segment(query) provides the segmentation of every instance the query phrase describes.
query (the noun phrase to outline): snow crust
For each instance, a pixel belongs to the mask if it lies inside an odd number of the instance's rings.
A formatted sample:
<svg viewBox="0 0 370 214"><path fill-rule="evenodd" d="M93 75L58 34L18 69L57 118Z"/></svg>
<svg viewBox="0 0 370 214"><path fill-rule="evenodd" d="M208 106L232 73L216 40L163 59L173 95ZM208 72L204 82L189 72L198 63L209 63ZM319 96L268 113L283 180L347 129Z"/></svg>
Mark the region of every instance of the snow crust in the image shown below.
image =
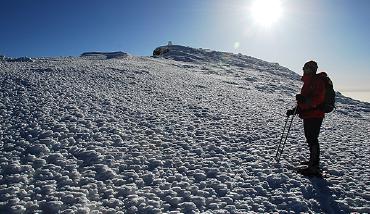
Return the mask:
<svg viewBox="0 0 370 214"><path fill-rule="evenodd" d="M307 178L295 173L290 169L306 158L308 153L303 134L302 121L295 119L281 164L276 164L273 158L285 118L285 110L294 106L294 95L299 92L300 82L297 74L276 64L245 56L179 46L167 46L167 51L152 57L133 57L93 59L87 57L36 59L31 62L18 62L0 61L0 138L0 213L244 213L248 212L263 213L282 212L327 213L370 212L370 183L369 158L370 104L353 100L338 93L337 110L325 118L320 138L322 157L322 168L327 171L328 177L324 179Z"/></svg>

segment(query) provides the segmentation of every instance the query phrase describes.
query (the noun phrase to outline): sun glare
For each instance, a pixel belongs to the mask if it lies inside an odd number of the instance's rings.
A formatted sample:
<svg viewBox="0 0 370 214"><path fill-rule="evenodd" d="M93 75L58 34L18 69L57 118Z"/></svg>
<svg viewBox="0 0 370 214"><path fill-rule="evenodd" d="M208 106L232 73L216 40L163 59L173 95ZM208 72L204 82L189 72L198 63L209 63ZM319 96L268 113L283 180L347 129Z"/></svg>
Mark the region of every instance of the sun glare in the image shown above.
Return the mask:
<svg viewBox="0 0 370 214"><path fill-rule="evenodd" d="M255 22L263 26L270 26L277 22L280 18L282 15L282 9L281 0L254 0L251 7L251 13L253 18Z"/></svg>

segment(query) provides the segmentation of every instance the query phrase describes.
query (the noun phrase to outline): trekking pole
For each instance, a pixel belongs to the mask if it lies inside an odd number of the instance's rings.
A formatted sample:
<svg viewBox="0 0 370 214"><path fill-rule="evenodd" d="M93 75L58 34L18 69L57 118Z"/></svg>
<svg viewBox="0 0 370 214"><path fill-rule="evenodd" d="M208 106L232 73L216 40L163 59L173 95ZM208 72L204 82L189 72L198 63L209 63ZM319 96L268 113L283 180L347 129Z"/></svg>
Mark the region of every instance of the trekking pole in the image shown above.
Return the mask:
<svg viewBox="0 0 370 214"><path fill-rule="evenodd" d="M276 151L275 159L277 160L278 157L280 152L281 145L282 139L283 139L286 128L289 118L289 116L286 116L285 124L283 129L282 132L281 137L279 141L277 150ZM278 160L277 162L279 162Z"/></svg>
<svg viewBox="0 0 370 214"><path fill-rule="evenodd" d="M286 127L289 120L289 116L287 116L283 130L281 136L276 153L275 158L278 164L280 160L282 154L288 137L292 124L294 118L297 110L297 106L294 110L294 112L292 118L291 118L289 126L286 135L285 133Z"/></svg>

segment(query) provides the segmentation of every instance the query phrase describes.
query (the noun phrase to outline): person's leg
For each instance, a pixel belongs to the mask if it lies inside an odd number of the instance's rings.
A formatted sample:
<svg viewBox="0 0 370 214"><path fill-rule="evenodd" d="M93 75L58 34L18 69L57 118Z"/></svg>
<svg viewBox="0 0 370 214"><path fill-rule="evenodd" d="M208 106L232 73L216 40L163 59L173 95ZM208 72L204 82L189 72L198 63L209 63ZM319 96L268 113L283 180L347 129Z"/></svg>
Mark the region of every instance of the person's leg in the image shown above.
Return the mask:
<svg viewBox="0 0 370 214"><path fill-rule="evenodd" d="M306 139L309 146L310 152L310 157L309 166L319 168L320 153L320 149L318 139L320 131L320 129L323 119L319 118L314 118L310 119L304 119L304 130Z"/></svg>

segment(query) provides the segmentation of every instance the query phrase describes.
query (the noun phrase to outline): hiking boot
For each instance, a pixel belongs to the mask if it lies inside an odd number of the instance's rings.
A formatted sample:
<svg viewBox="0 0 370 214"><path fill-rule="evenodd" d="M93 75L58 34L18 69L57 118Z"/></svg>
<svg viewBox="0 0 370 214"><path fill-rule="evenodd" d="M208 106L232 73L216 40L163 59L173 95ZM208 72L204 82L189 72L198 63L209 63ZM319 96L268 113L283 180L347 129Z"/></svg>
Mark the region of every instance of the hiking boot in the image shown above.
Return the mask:
<svg viewBox="0 0 370 214"><path fill-rule="evenodd" d="M305 168L299 170L299 173L305 176L316 176L320 177L321 176L321 172L319 168L320 167L316 167L313 166Z"/></svg>

